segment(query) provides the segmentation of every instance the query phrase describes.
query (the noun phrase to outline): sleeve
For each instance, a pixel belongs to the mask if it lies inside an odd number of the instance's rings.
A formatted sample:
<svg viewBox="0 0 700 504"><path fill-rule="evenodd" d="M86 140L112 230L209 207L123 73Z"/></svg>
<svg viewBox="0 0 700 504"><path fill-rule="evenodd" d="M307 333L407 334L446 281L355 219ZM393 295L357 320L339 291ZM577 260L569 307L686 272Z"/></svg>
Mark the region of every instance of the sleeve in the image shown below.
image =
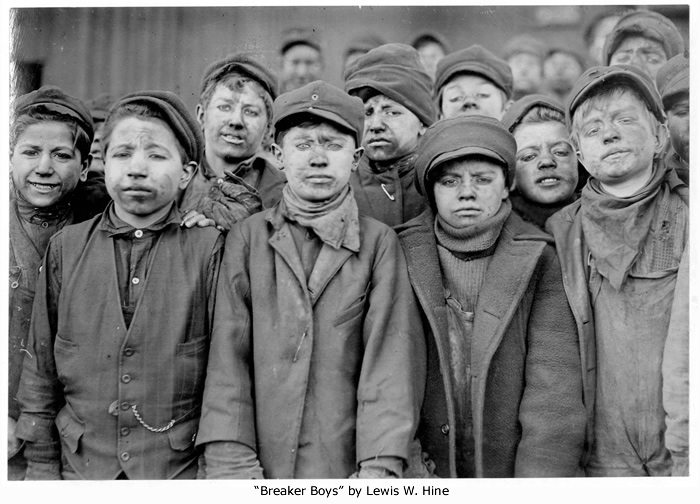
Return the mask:
<svg viewBox="0 0 700 504"><path fill-rule="evenodd" d="M56 479L60 473L60 443L54 421L64 402L60 383L58 379L53 352L58 316L58 302L61 284L61 254L60 239L63 233L58 233L50 241L38 279L28 339L18 394L21 412L15 432L15 436L26 441L24 453L28 463L26 479Z"/></svg>
<svg viewBox="0 0 700 504"><path fill-rule="evenodd" d="M576 324L565 294L559 262L553 248L548 245L541 259L539 270L535 272L537 282L527 325L525 385L519 412L522 434L516 456L515 477L560 477L575 476L584 445L586 412L583 401L583 386Z"/></svg>
<svg viewBox="0 0 700 504"><path fill-rule="evenodd" d="M199 430L197 437L197 446L217 442L235 442L248 448L231 450L211 448L205 448L205 459L209 471L231 477L243 477L256 471L257 458L248 455L256 449L256 438L253 395L251 342L250 287L248 268L249 248L239 225L235 225L227 237L217 287L212 336Z"/></svg>
<svg viewBox="0 0 700 504"><path fill-rule="evenodd" d="M389 228L378 243L372 271L371 287L368 296L368 305L363 327L363 339L365 346L357 393L358 404L356 434L357 462L361 463L379 457L398 457L405 466L409 458L418 423L420 407L422 403L426 377L426 347L419 309L410 284L406 262L396 234Z"/></svg>
<svg viewBox="0 0 700 504"><path fill-rule="evenodd" d="M263 209L262 201L257 191L240 178L228 173L225 180L220 180L218 186L219 190L212 195L203 197L198 206L198 210L207 217L213 219L217 225L228 231L234 224Z"/></svg>
<svg viewBox="0 0 700 504"><path fill-rule="evenodd" d="M662 391L666 420L665 445L671 453L673 463L672 476L689 476L689 470L688 464L689 458L689 251L686 247L679 267L675 290L668 335L665 345L662 366L663 386Z"/></svg>

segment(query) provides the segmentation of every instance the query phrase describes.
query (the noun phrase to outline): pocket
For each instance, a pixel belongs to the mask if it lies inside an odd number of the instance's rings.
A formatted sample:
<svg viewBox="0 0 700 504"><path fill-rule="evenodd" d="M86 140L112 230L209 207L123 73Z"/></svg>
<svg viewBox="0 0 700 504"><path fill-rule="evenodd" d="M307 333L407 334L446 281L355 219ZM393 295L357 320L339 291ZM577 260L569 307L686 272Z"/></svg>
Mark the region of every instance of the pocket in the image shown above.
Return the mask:
<svg viewBox="0 0 700 504"><path fill-rule="evenodd" d="M170 445L173 450L182 452L192 449L195 443L199 420L198 416L182 423L174 425L167 433Z"/></svg>
<svg viewBox="0 0 700 504"><path fill-rule="evenodd" d="M198 401L203 391L205 377L208 357L209 345L210 341L208 337L202 337L194 340L179 344L176 351L177 371L177 375L175 379L176 386L175 391L175 404L178 409L176 414L180 411L192 409L195 405L193 401Z"/></svg>
<svg viewBox="0 0 700 504"><path fill-rule="evenodd" d="M366 293L363 293L353 304L342 312L340 314L334 321L333 326L335 327L344 323L354 318L363 313L366 299Z"/></svg>
<svg viewBox="0 0 700 504"><path fill-rule="evenodd" d="M55 338L54 348L55 352L60 353L73 354L77 354L79 350L79 345L72 341L67 340L63 338L57 334Z"/></svg>
<svg viewBox="0 0 700 504"><path fill-rule="evenodd" d="M55 421L57 428L62 440L63 445L66 446L71 453L76 453L79 447L80 440L85 430L85 423L77 419L69 405L66 405L58 414Z"/></svg>

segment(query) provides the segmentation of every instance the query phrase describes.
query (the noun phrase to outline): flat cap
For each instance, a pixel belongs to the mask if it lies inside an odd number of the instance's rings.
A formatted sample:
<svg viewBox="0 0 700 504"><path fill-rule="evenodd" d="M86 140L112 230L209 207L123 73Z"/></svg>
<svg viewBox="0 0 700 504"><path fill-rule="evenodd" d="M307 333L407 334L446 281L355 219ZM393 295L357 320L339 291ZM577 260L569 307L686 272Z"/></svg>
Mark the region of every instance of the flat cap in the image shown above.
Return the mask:
<svg viewBox="0 0 700 504"><path fill-rule="evenodd" d="M689 93L689 58L687 53L681 53L668 60L659 70L656 77L656 86L663 101L676 94L682 92Z"/></svg>
<svg viewBox="0 0 700 504"><path fill-rule="evenodd" d="M565 112L563 106L555 99L549 96L540 94L531 94L523 97L513 103L508 109L501 120L506 129L512 133L528 112L536 107L543 107L551 109L560 113L565 117Z"/></svg>
<svg viewBox="0 0 700 504"><path fill-rule="evenodd" d="M345 90L349 93L355 95L363 88L370 88L397 102L411 111L426 125L432 124L436 119L437 114L432 98L432 80L422 64L417 50L408 45L396 43L389 43L371 50L350 64L345 72Z"/></svg>
<svg viewBox="0 0 700 504"><path fill-rule="evenodd" d="M513 84L513 78L511 69L507 62L479 45L475 44L447 55L438 61L434 91L435 96L439 97L445 84L457 74L462 73L476 74L484 77L506 93L509 100L512 96Z"/></svg>
<svg viewBox="0 0 700 504"><path fill-rule="evenodd" d="M338 125L345 129L349 130L354 134L357 146L361 146L364 127L364 106L361 99L349 95L342 90L323 81L317 80L297 89L282 94L273 102L273 113L276 139L278 133L286 129L285 125L291 117L300 114L309 114Z"/></svg>
<svg viewBox="0 0 700 504"><path fill-rule="evenodd" d="M594 89L605 83L613 82L624 84L637 90L644 98L649 108L662 123L666 121L661 98L654 83L646 73L639 69L630 65L614 65L612 66L599 66L588 69L577 79L568 97L565 109L566 115L567 127L571 128L573 115L576 109Z"/></svg>
<svg viewBox="0 0 700 504"><path fill-rule="evenodd" d="M190 160L199 163L204 152L204 142L200 125L179 97L172 92L156 90L147 90L128 94L116 101L113 105L107 118L108 123L115 111L125 105L135 103L143 103L160 112L164 119L187 154Z"/></svg>
<svg viewBox="0 0 700 504"><path fill-rule="evenodd" d="M451 45L444 35L434 31L426 31L420 33L413 37L409 45L417 49L429 43L435 43L441 46L445 54L449 54L452 50Z"/></svg>
<svg viewBox="0 0 700 504"><path fill-rule="evenodd" d="M294 27L286 30L282 33L282 37L280 49L280 53L283 55L288 50L295 45L307 45L321 52L322 50L321 42L315 29L303 27Z"/></svg>
<svg viewBox="0 0 700 504"><path fill-rule="evenodd" d="M94 137L95 128L91 113L85 104L79 99L64 93L59 87L51 85L46 85L32 92L22 95L15 99L13 106L15 117L22 115L31 109L41 107L53 112L70 116L78 123L92 141Z"/></svg>
<svg viewBox="0 0 700 504"><path fill-rule="evenodd" d="M622 15L606 40L603 52L606 64L609 64L612 56L625 38L635 35L645 37L663 44L667 60L684 50L684 41L678 29L672 21L658 12L647 10L634 10Z"/></svg>
<svg viewBox="0 0 700 504"><path fill-rule="evenodd" d="M273 100L278 96L279 89L277 76L270 70L247 54L241 53L236 53L214 62L205 69L200 85L199 92L200 96L202 95L211 82L217 82L223 79L226 75L235 71L248 76L257 82L269 93Z"/></svg>
<svg viewBox="0 0 700 504"><path fill-rule="evenodd" d="M427 195L427 184L431 171L444 162L470 155L478 155L485 156L504 166L507 180L512 180L515 168L516 142L512 134L505 128L501 122L493 118L479 115L469 115L440 120L426 130L421 139L417 150L418 154L415 163L417 188L421 194Z"/></svg>
<svg viewBox="0 0 700 504"><path fill-rule="evenodd" d="M503 49L503 58L506 60L515 55L525 53L535 55L541 60L543 60L547 52L547 47L542 41L530 35L525 34L521 34L510 39L505 45Z"/></svg>

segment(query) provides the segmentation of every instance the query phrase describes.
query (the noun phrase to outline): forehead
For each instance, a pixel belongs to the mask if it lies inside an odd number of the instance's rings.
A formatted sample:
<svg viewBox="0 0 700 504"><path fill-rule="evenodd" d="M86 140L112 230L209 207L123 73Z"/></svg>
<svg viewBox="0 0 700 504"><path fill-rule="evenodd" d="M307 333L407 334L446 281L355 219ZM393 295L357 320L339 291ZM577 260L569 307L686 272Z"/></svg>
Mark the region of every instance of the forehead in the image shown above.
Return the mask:
<svg viewBox="0 0 700 504"><path fill-rule="evenodd" d="M312 47L308 45L304 44L296 44L288 49L284 54L282 58L286 61L297 60L316 60L320 59L320 55L319 51Z"/></svg>
<svg viewBox="0 0 700 504"><path fill-rule="evenodd" d="M444 55L444 51L441 45L433 41L427 41L420 44L417 50L420 54L434 54L439 53Z"/></svg>
<svg viewBox="0 0 700 504"><path fill-rule="evenodd" d="M489 80L479 75L473 74L459 74L452 78L451 78L445 86L446 91L452 88L472 87L488 85L496 89L496 86Z"/></svg>
<svg viewBox="0 0 700 504"><path fill-rule="evenodd" d="M324 121L317 124L311 125L300 125L291 127L287 132L286 137L293 138L298 138L312 136L324 136L336 138L343 138L354 141L354 137L346 132L342 131L331 122Z"/></svg>
<svg viewBox="0 0 700 504"><path fill-rule="evenodd" d="M115 125L112 134L112 144L120 142L127 143L145 139L165 144L169 146L176 146L179 144L173 132L166 122L160 119L151 117L146 118L142 117L128 117L118 121Z"/></svg>
<svg viewBox="0 0 700 504"><path fill-rule="evenodd" d="M212 94L211 101L219 100L228 101L234 101L243 100L249 103L258 105L264 107L264 102L260 94L263 90L256 82L249 80L245 82L240 86L235 84L240 78L221 81L217 83Z"/></svg>
<svg viewBox="0 0 700 504"><path fill-rule="evenodd" d="M74 134L72 128L66 123L51 121L43 121L27 126L18 139L18 143L23 142L52 142L62 144L66 144L72 148L73 146Z"/></svg>
<svg viewBox="0 0 700 504"><path fill-rule="evenodd" d="M408 110L402 105L396 101L382 94L377 94L368 99L366 102L364 102L365 109L372 108L390 107L397 108L403 110Z"/></svg>
<svg viewBox="0 0 700 504"><path fill-rule="evenodd" d="M614 54L618 52L623 51L638 49L653 50L665 54L664 48L661 42L639 35L630 35L621 40Z"/></svg>
<svg viewBox="0 0 700 504"><path fill-rule="evenodd" d="M520 124L513 133L518 147L520 150L529 144L543 142L568 141L568 131L566 127L563 123L556 121L548 121L541 123L532 123Z"/></svg>
<svg viewBox="0 0 700 504"><path fill-rule="evenodd" d="M508 65L540 65L540 58L533 54L522 52L524 53L513 54L508 60Z"/></svg>
<svg viewBox="0 0 700 504"><path fill-rule="evenodd" d="M447 161L438 166L437 171L439 176L449 173L454 174L493 173L503 173L503 167L495 161L490 161L488 158L482 157L467 156Z"/></svg>

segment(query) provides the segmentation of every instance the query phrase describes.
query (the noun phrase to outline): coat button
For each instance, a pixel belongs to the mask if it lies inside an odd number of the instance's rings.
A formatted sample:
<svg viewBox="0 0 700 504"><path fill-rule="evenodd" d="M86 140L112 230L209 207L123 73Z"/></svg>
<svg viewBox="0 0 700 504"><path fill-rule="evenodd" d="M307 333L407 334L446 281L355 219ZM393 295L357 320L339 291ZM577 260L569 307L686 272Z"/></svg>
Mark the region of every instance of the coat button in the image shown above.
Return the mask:
<svg viewBox="0 0 700 504"><path fill-rule="evenodd" d="M442 433L442 434L447 435L449 432L450 428L448 424L443 424L440 429Z"/></svg>
<svg viewBox="0 0 700 504"><path fill-rule="evenodd" d="M129 409L130 407L130 406L129 402L125 401L124 401L120 403L120 408L125 411Z"/></svg>
<svg viewBox="0 0 700 504"><path fill-rule="evenodd" d="M131 348L129 347L125 349L124 350L123 354L128 357L132 356L134 354L134 350Z"/></svg>
<svg viewBox="0 0 700 504"><path fill-rule="evenodd" d="M121 460L124 461L128 461L130 458L130 454L127 452L122 452L120 455Z"/></svg>
<svg viewBox="0 0 700 504"><path fill-rule="evenodd" d="M127 427L122 427L120 430L120 435L122 436L126 436L130 433L130 429Z"/></svg>
<svg viewBox="0 0 700 504"><path fill-rule="evenodd" d="M139 229L137 229L134 233L135 237L137 238L141 238L143 235L143 231Z"/></svg>
<svg viewBox="0 0 700 504"><path fill-rule="evenodd" d="M135 277L131 280L132 284L137 285L140 281L140 279Z"/></svg>
<svg viewBox="0 0 700 504"><path fill-rule="evenodd" d="M122 375L121 380L124 383L129 383L131 380L131 378L129 374L124 374L126 375Z"/></svg>
<svg viewBox="0 0 700 504"><path fill-rule="evenodd" d="M14 289L15 289L19 286L19 282L15 281L14 280L11 284L11 288Z"/></svg>

